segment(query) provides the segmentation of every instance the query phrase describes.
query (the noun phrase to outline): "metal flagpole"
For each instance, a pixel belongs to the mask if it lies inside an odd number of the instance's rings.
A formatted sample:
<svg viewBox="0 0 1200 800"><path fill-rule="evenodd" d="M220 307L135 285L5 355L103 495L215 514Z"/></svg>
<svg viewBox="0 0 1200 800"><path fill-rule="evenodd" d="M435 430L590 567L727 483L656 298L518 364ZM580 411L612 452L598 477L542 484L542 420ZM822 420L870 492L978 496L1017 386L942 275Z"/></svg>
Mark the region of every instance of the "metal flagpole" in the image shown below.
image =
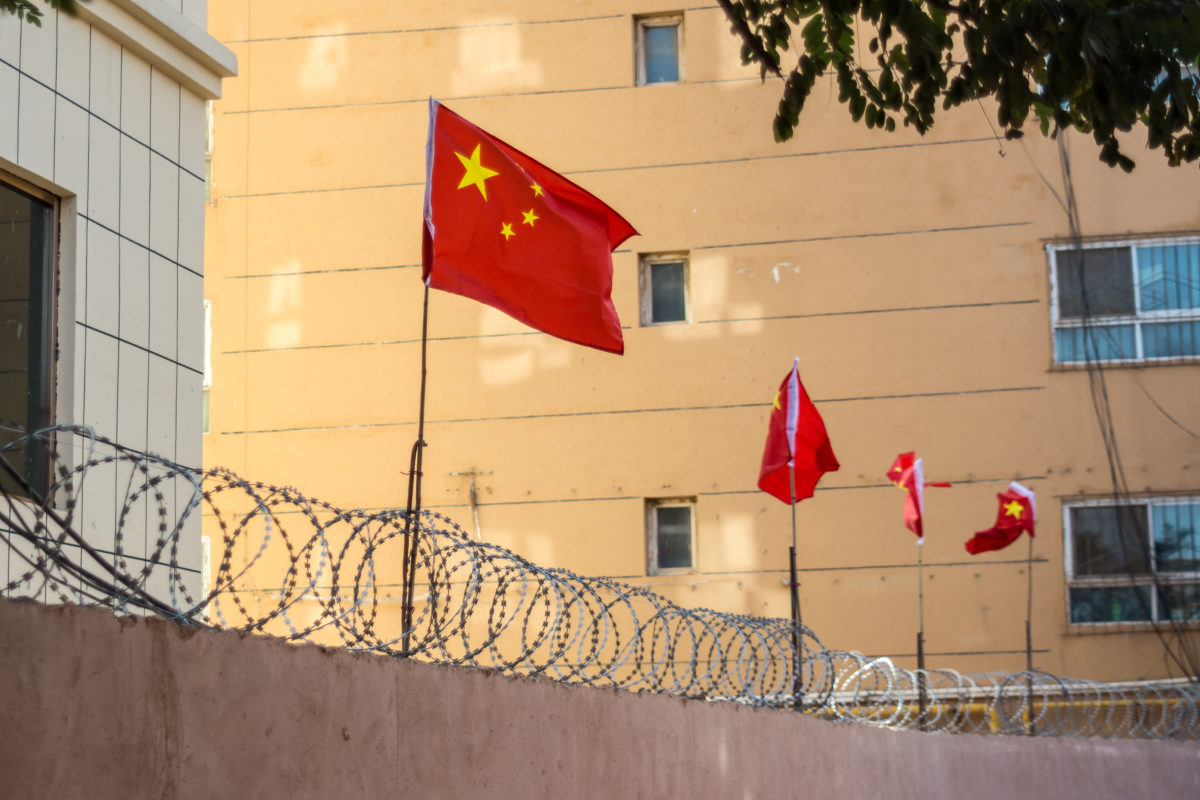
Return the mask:
<svg viewBox="0 0 1200 800"><path fill-rule="evenodd" d="M429 288L427 281L424 290L422 323L421 362L418 426L417 437L411 452L403 544L402 594L402 656L410 656L409 643L414 609L413 605L415 574L419 525L418 520L421 509L421 485L424 439L427 363Z"/></svg>
<svg viewBox="0 0 1200 800"><path fill-rule="evenodd" d="M924 641L923 588L923 528L922 536L918 541L918 587L919 609L919 629L917 635L917 666L919 729L923 731L926 729L926 710L927 706Z"/></svg>
<svg viewBox="0 0 1200 800"><path fill-rule="evenodd" d="M1033 655L1031 631L1032 601L1032 576L1033 536L1027 536L1028 540L1027 561L1027 614L1025 622L1026 644L1026 708L1028 716L1027 735L1032 736L1036 734L1034 718L1032 674L1033 666Z"/></svg>
<svg viewBox="0 0 1200 800"><path fill-rule="evenodd" d="M794 652L793 708L799 710L803 708L803 672L804 664L800 631L802 624L800 602L798 592L796 561L797 524L796 519L796 491L794 457L789 463L791 498L792 543L789 549L789 579L793 624L792 633Z"/></svg>

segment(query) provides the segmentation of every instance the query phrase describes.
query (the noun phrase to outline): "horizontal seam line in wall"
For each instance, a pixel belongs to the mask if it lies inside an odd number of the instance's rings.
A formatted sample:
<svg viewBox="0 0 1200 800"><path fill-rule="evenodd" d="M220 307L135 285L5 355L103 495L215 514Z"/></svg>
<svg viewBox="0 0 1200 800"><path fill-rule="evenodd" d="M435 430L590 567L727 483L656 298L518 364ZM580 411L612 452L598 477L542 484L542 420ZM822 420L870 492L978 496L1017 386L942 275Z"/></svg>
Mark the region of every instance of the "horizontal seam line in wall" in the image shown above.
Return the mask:
<svg viewBox="0 0 1200 800"><path fill-rule="evenodd" d="M738 165L765 161L881 151L890 151L924 147L933 147L960 144L990 143L995 140L988 138L922 142L837 149L818 151L684 162L668 162L660 164L631 165L614 167L570 170L560 173L569 176L708 166ZM365 191L398 188L424 187L425 181L388 184L308 189L222 195L222 199L243 199L337 192Z"/></svg>
<svg viewBox="0 0 1200 800"><path fill-rule="evenodd" d="M992 478L949 479L944 476L939 477L955 485L966 485L1016 481L1032 481L1043 480L1047 477L1043 475L1033 475L1029 476L1007 476ZM874 483L872 484L853 484L837 486L825 485L820 487L823 491L854 490L883 488L894 489L896 484L886 483ZM699 491L695 493L699 496L750 495L762 493L757 489L747 489L743 490L709 491Z"/></svg>
<svg viewBox="0 0 1200 800"><path fill-rule="evenodd" d="M345 32L257 38L229 40L227 44L249 44L308 40L330 38L344 38L389 35L400 35L465 30L471 30L587 22L623 18L624 14L612 14L586 17L468 24L464 25L452 25L405 29L391 29L372 31L353 31Z"/></svg>
<svg viewBox="0 0 1200 800"><path fill-rule="evenodd" d="M150 144L139 139L128 132L97 114L90 109L30 74L22 70L17 66L0 58L0 63L13 67L17 73L49 91L56 97L76 107L92 118L111 128L119 134L145 147L152 153L156 154L196 179L203 181L203 176L193 172L182 164L178 158L174 160L164 153L156 149Z"/></svg>
<svg viewBox="0 0 1200 800"><path fill-rule="evenodd" d="M220 112L224 115L235 116L253 114L348 109L372 107L423 104L428 104L429 97L392 100L368 101L354 103L349 103L237 110L227 110ZM631 85L589 87L574 89L565 89L466 95L444 98L442 102L452 102L501 98L616 91L636 88Z"/></svg>
<svg viewBox="0 0 1200 800"><path fill-rule="evenodd" d="M1033 223L1029 221L1017 221L1015 222L991 223L977 225L865 233L845 234L789 239L693 246L692 250L727 249L744 247L860 239L881 238L938 233L949 233L1028 226Z"/></svg>
<svg viewBox="0 0 1200 800"><path fill-rule="evenodd" d="M222 276L226 280L240 280L327 274L397 270L421 268L422 264L404 264L402 265L389 265L358 267L351 267L303 270L289 272L269 273L259 273Z"/></svg>
<svg viewBox="0 0 1200 800"><path fill-rule="evenodd" d="M848 316L944 310L970 309L1019 305L1039 303L1036 299L1002 301L906 307L824 312L817 312L804 314L773 315L757 317L745 317L699 320L694 324L731 323Z"/></svg>
<svg viewBox="0 0 1200 800"><path fill-rule="evenodd" d="M127 236L88 215L80 214L80 218L96 226L117 236L119 240L126 241L151 253L157 255L174 266L190 273L203 280L203 274L181 263L175 259L154 249L149 246Z"/></svg>
<svg viewBox="0 0 1200 800"><path fill-rule="evenodd" d="M76 320L75 324L98 334L107 336L119 342L132 346L141 351L159 358L198 375L203 375L203 371L190 366L170 357L164 355L147 347L128 340L118 335L93 326L80 320Z"/></svg>
<svg viewBox="0 0 1200 800"><path fill-rule="evenodd" d="M985 303L915 307L905 307L802 314L708 320L699 320L693 324L705 324L774 321L797 319L817 318L942 310L969 309L1039 303L1039 300L1017 300ZM411 339L321 344L286 347L265 347L222 351L221 355L237 355L354 348L362 347L394 346L419 344L421 339ZM442 342L540 335L542 331L520 331L520 332L455 336L429 337L428 342ZM634 326L624 325L621 330L632 330Z"/></svg>
<svg viewBox="0 0 1200 800"><path fill-rule="evenodd" d="M764 409L772 406L770 402L727 404L691 407L672 407L549 413L544 414L426 420L426 424L453 424L594 416L721 410L756 408ZM864 396L859 397L814 399L813 403L828 403L973 395L1007 392L1044 390L1044 386L1030 387L1015 387L894 395ZM298 428L264 429L219 432L213 435L238 435L315 432L321 431L409 427L416 425L415 421L373 423L353 425L336 425Z"/></svg>

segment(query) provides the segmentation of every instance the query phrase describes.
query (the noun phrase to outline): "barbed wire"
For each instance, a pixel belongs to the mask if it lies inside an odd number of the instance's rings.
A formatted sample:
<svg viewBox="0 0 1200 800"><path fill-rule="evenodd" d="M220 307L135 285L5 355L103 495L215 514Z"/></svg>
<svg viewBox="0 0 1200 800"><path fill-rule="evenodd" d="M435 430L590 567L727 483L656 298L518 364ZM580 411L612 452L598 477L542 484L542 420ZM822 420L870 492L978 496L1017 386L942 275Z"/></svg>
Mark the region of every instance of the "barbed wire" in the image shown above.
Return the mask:
<svg viewBox="0 0 1200 800"><path fill-rule="evenodd" d="M835 720L938 732L1137 738L1200 739L1200 690L1190 682L1107 684L1034 672L962 674L951 670L906 670L885 659L824 648L813 631L785 620L682 607L644 587L539 566L502 547L474 540L452 520L426 510L410 526L416 562L410 627L404 631L404 588L389 577L402 575L406 514L401 510L343 510L289 488L247 481L228 469L197 470L114 443L84 428L63 425L30 434L3 424L0 453L0 552L7 551L8 574L0 582L0 595L106 607L122 614L154 614L189 625L263 633L291 640L575 683L795 710ZM214 568L204 569L200 517L209 517ZM47 464L48 486L41 492L28 477L37 463Z"/></svg>

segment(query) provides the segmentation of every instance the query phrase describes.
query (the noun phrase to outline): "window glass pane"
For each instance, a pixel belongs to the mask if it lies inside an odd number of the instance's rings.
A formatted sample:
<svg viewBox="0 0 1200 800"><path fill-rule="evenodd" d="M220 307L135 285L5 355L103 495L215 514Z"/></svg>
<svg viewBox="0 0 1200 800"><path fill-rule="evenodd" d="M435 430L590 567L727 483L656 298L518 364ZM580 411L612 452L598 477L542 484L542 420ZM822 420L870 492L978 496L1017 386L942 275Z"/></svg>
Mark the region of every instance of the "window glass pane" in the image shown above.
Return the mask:
<svg viewBox="0 0 1200 800"><path fill-rule="evenodd" d="M1200 243L1140 247L1137 249L1140 304L1145 311L1200 309Z"/></svg>
<svg viewBox="0 0 1200 800"><path fill-rule="evenodd" d="M667 82L679 81L677 50L677 25L666 25L650 26L643 26L643 38L646 83Z"/></svg>
<svg viewBox="0 0 1200 800"><path fill-rule="evenodd" d="M1085 309L1093 316L1135 313L1131 253L1129 247L1090 248L1079 251L1066 249L1058 251L1056 256L1059 315L1062 319L1083 318ZM1082 270L1079 264L1082 253Z"/></svg>
<svg viewBox="0 0 1200 800"><path fill-rule="evenodd" d="M692 567L691 542L691 508L687 506L671 506L656 508L657 544L657 565L659 569L688 568Z"/></svg>
<svg viewBox="0 0 1200 800"><path fill-rule="evenodd" d="M1200 571L1200 503L1156 504L1152 511L1156 570L1174 572Z"/></svg>
<svg viewBox="0 0 1200 800"><path fill-rule="evenodd" d="M1055 331L1056 350L1059 363L1075 363L1087 361L1089 356L1095 360L1131 360L1137 358L1135 325L1096 325L1085 328L1062 328Z"/></svg>
<svg viewBox="0 0 1200 800"><path fill-rule="evenodd" d="M1124 586L1122 587L1071 587L1070 592L1070 618L1072 623L1124 622L1150 621L1150 601L1149 588L1142 586Z"/></svg>
<svg viewBox="0 0 1200 800"><path fill-rule="evenodd" d="M52 207L9 186L0 183L0 342L0 418L33 430L49 424L48 372L50 343L45 329L52 298L45 283L50 274ZM44 490L46 483L43 473L44 455L39 448L21 446L5 450L3 455L16 470L37 489ZM13 443L18 437L11 431L0 430L0 448ZM0 485L23 494L6 474L0 473Z"/></svg>
<svg viewBox="0 0 1200 800"><path fill-rule="evenodd" d="M1079 577L1130 574L1143 574L1148 572L1148 555L1146 517L1146 507L1142 505L1079 507L1069 509L1073 552L1074 576Z"/></svg>
<svg viewBox="0 0 1200 800"><path fill-rule="evenodd" d="M651 305L651 322L686 321L685 287L685 271L683 261L673 262L654 263L650 265Z"/></svg>
<svg viewBox="0 0 1200 800"><path fill-rule="evenodd" d="M1184 584L1182 585L1169 585L1162 588L1159 595L1159 619L1163 620L1190 621L1200 621L1200 584Z"/></svg>
<svg viewBox="0 0 1200 800"><path fill-rule="evenodd" d="M1145 358L1162 358L1200 355L1200 321L1186 321L1182 322L1143 324L1143 350Z"/></svg>

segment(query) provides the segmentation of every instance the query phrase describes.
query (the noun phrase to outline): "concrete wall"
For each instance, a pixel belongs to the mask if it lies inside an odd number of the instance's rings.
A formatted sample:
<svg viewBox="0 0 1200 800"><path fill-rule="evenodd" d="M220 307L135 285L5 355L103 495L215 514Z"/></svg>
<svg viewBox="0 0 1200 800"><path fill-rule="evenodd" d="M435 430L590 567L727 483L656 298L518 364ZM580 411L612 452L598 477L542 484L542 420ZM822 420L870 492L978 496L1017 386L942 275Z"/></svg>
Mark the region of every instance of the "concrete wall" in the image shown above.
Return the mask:
<svg viewBox="0 0 1200 800"><path fill-rule="evenodd" d="M946 799L1194 797L1200 795L1200 745L1192 743L937 736L835 724L786 713L595 689L398 661L230 633L195 632L158 620L119 619L102 610L3 602L0 609L0 794L11 797L130 798L458 797L475 796L546 798L575 797L664 798L868 797Z"/></svg>
<svg viewBox="0 0 1200 800"><path fill-rule="evenodd" d="M195 468L201 465L201 385L203 369L203 246L206 156L206 101L219 96L221 78L237 71L234 55L206 34L205 0L89 0L75 16L45 6L40 28L0 13L0 182L8 175L27 182L57 198L60 222L54 423L86 425L130 448L147 450ZM104 552L112 551L121 477L111 466L93 471L80 526L92 545ZM189 528L181 553L183 564L200 578L199 522ZM19 574L8 558L0 569L0 587ZM139 521L131 521L124 542L140 542ZM140 558L146 551L131 545L126 554Z"/></svg>

